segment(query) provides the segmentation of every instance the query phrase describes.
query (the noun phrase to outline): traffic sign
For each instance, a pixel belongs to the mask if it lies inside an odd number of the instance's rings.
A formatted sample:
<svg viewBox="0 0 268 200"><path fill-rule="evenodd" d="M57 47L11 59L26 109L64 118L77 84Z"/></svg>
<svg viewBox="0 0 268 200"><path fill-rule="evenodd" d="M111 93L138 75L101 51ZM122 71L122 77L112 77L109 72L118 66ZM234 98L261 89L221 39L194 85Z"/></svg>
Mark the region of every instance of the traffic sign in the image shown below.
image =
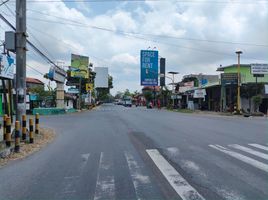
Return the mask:
<svg viewBox="0 0 268 200"><path fill-rule="evenodd" d="M87 83L86 86L86 91L92 91L93 89L93 84L91 83Z"/></svg>

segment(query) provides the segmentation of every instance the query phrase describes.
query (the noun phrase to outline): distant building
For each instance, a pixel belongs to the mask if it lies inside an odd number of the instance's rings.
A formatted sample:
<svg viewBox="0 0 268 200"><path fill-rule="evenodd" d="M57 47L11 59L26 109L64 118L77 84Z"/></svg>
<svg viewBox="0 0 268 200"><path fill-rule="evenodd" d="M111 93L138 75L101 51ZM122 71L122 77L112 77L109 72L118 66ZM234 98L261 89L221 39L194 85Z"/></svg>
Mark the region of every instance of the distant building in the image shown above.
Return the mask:
<svg viewBox="0 0 268 200"><path fill-rule="evenodd" d="M253 96L257 95L261 95L263 99L261 104L258 109L260 111L267 114L268 104L268 95L266 90L265 92L265 87L268 83L268 69L267 64L240 64L241 96L241 107L243 111L253 111L254 109L252 99ZM229 110L236 105L237 99L237 77L232 76L238 74L238 67L236 63L232 65L224 66L218 68L217 71L223 72L221 75L221 84L222 88L221 93L221 111ZM256 69L256 65L262 66L258 70L257 74L254 74ZM224 74L225 78L222 78Z"/></svg>
<svg viewBox="0 0 268 200"><path fill-rule="evenodd" d="M26 80L26 88L27 90L37 87L42 87L43 87L43 89L45 84L41 81L39 79L27 77Z"/></svg>

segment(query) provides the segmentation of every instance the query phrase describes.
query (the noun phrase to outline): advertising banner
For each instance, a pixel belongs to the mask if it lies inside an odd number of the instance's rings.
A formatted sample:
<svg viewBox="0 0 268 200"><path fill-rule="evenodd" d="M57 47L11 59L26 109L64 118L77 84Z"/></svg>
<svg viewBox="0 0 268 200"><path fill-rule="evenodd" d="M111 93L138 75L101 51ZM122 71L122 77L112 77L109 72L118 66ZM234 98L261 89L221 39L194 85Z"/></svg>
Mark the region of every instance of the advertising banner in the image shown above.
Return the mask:
<svg viewBox="0 0 268 200"><path fill-rule="evenodd" d="M236 73L222 73L221 76L221 85L228 85L237 84L238 82L238 74Z"/></svg>
<svg viewBox="0 0 268 200"><path fill-rule="evenodd" d="M68 93L74 94L78 94L79 92L80 91L76 88L68 88Z"/></svg>
<svg viewBox="0 0 268 200"><path fill-rule="evenodd" d="M79 55L71 54L71 69L70 67L71 72L71 74L70 72L71 77L76 77L89 78L89 73L88 69L89 63L89 59L88 57Z"/></svg>
<svg viewBox="0 0 268 200"><path fill-rule="evenodd" d="M194 93L193 97L196 98L205 98L206 92L206 90L204 89L197 89L193 91L195 92Z"/></svg>
<svg viewBox="0 0 268 200"><path fill-rule="evenodd" d="M158 84L158 51L148 50L141 50L140 54L140 58L141 76L141 85L144 86L157 86Z"/></svg>
<svg viewBox="0 0 268 200"><path fill-rule="evenodd" d="M57 82L64 83L65 81L66 74L65 70L62 69L54 66L52 66L49 71L48 76L48 78Z"/></svg>
<svg viewBox="0 0 268 200"><path fill-rule="evenodd" d="M108 68L106 67L95 67L94 70L96 74L95 81L95 88L108 88Z"/></svg>
<svg viewBox="0 0 268 200"><path fill-rule="evenodd" d="M265 94L268 94L268 85L266 83L265 86Z"/></svg>
<svg viewBox="0 0 268 200"><path fill-rule="evenodd" d="M191 82L185 82L184 85L186 87L191 87L189 88L194 87L194 81L189 81Z"/></svg>
<svg viewBox="0 0 268 200"><path fill-rule="evenodd" d="M12 57L0 54L0 77L9 79L13 79L14 77L15 60Z"/></svg>
<svg viewBox="0 0 268 200"><path fill-rule="evenodd" d="M268 64L251 64L251 74L268 74Z"/></svg>

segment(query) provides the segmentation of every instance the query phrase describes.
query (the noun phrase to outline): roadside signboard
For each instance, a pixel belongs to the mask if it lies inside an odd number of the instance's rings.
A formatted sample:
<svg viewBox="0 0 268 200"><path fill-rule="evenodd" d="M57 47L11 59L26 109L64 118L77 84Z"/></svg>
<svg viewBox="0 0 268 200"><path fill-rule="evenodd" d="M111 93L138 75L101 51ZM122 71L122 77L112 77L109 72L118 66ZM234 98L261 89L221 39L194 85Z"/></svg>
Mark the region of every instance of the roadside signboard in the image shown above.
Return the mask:
<svg viewBox="0 0 268 200"><path fill-rule="evenodd" d="M165 58L160 58L160 74L164 74L165 75L165 62L166 64ZM160 75L160 86L165 86L165 76L162 77Z"/></svg>
<svg viewBox="0 0 268 200"><path fill-rule="evenodd" d="M157 86L158 84L158 51L150 50L141 50L140 54L140 58L141 76L141 85L144 86Z"/></svg>
<svg viewBox="0 0 268 200"><path fill-rule="evenodd" d="M108 76L109 78L108 71L108 67L95 67L94 70L95 74L96 72L95 83L95 88L108 88Z"/></svg>
<svg viewBox="0 0 268 200"><path fill-rule="evenodd" d="M268 94L268 84L265 84L265 94Z"/></svg>
<svg viewBox="0 0 268 200"><path fill-rule="evenodd" d="M172 96L171 94L171 99L182 99L182 96L177 94L173 94Z"/></svg>
<svg viewBox="0 0 268 200"><path fill-rule="evenodd" d="M89 59L88 57L79 55L71 54L71 59L70 76L73 77L89 78L89 73L88 69L89 63Z"/></svg>
<svg viewBox="0 0 268 200"><path fill-rule="evenodd" d="M68 88L68 93L74 94L78 94L79 92L80 91L76 88Z"/></svg>
<svg viewBox="0 0 268 200"><path fill-rule="evenodd" d="M92 91L93 89L93 84L91 83L87 83L86 86L86 91Z"/></svg>
<svg viewBox="0 0 268 200"><path fill-rule="evenodd" d="M196 98L205 98L206 92L206 90L204 89L197 89L193 91L195 92L194 93L193 97Z"/></svg>
<svg viewBox="0 0 268 200"><path fill-rule="evenodd" d="M189 88L194 87L194 81L189 81L191 82L186 82L182 84L186 87L191 87Z"/></svg>
<svg viewBox="0 0 268 200"><path fill-rule="evenodd" d="M251 64L251 74L268 74L268 64Z"/></svg>
<svg viewBox="0 0 268 200"><path fill-rule="evenodd" d="M226 85L237 84L238 82L238 74L236 73L222 73L221 76L221 83L222 85Z"/></svg>
<svg viewBox="0 0 268 200"><path fill-rule="evenodd" d="M65 81L66 74L65 70L58 67L52 66L49 71L48 75L49 79L53 80L57 82L64 83Z"/></svg>
<svg viewBox="0 0 268 200"><path fill-rule="evenodd" d="M15 62L14 58L10 57L11 56L1 55L0 53L0 77L10 79L14 79L14 68Z"/></svg>

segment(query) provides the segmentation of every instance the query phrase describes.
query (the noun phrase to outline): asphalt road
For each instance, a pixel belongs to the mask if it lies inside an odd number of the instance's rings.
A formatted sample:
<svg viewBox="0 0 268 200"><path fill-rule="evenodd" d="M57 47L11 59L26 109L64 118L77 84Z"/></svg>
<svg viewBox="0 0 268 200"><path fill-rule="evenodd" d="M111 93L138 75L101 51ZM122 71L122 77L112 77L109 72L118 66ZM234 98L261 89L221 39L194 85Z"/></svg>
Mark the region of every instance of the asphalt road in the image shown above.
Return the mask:
<svg viewBox="0 0 268 200"><path fill-rule="evenodd" d="M42 150L22 160L12 162L0 169L0 199L6 200L11 199L35 200L48 199L148 199L182 199L186 200L203 199L219 200L223 199L232 200L268 200L268 118L249 118L177 113L163 110L158 110L135 107L129 108L106 104L92 111L56 116L41 117L41 125L55 128L57 135L56 139Z"/></svg>

